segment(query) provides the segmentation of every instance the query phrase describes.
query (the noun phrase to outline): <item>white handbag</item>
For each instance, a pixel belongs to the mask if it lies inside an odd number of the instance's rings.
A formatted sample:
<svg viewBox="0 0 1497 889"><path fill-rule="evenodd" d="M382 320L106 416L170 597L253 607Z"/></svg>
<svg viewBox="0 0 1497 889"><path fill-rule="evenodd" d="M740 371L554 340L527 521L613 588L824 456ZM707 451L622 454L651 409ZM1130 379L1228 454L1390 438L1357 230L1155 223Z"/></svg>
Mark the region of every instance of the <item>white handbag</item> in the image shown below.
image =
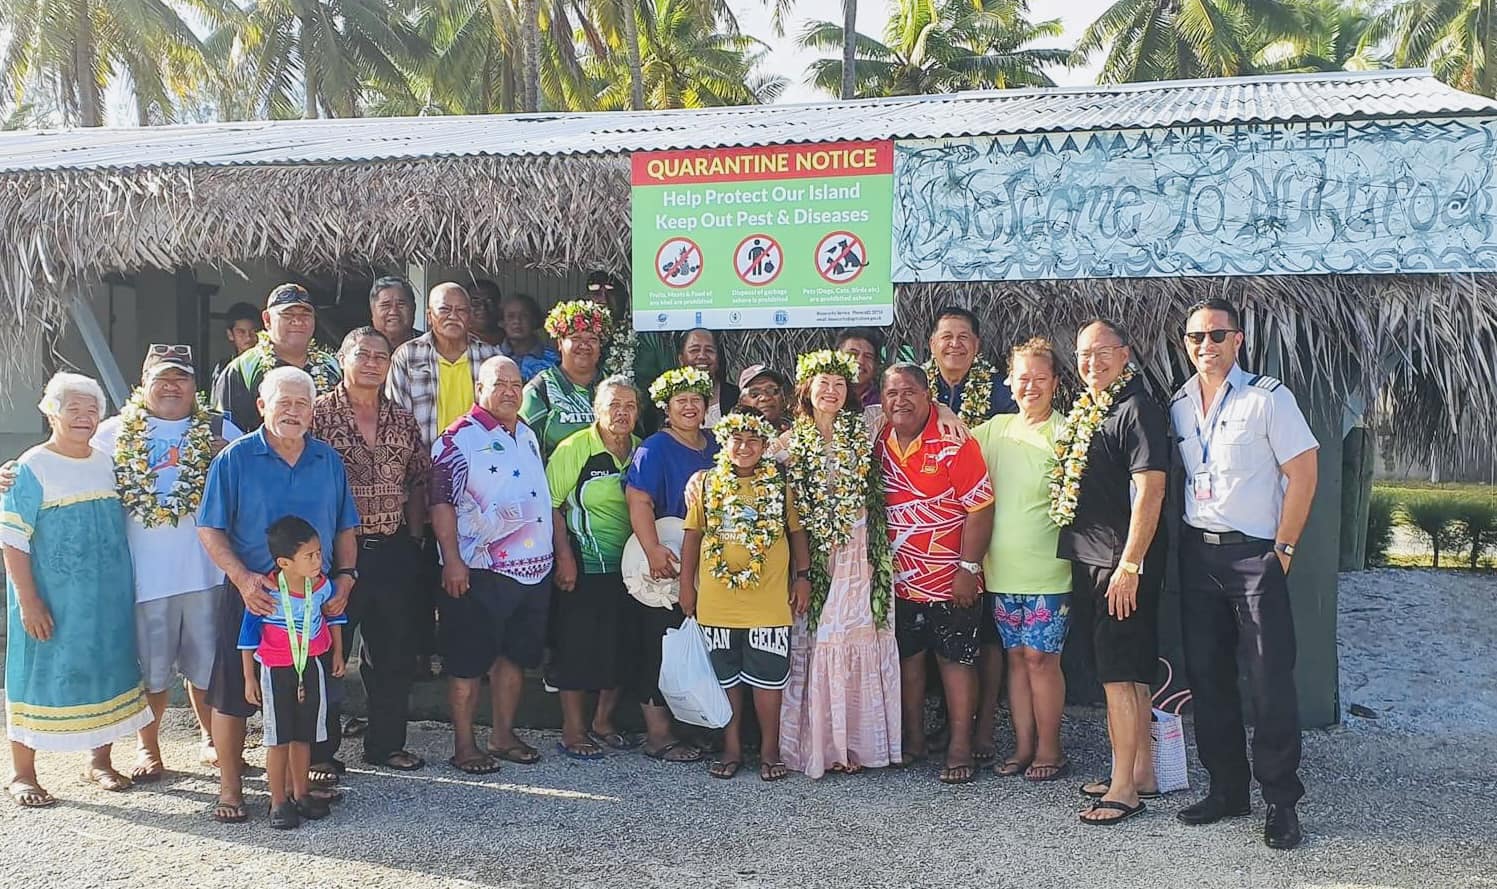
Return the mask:
<svg viewBox="0 0 1497 889"><path fill-rule="evenodd" d="M731 705L717 678L711 663L706 637L695 618L687 618L680 628L667 630L662 640L662 658L659 676L659 689L675 718L683 722L710 728L723 728L732 718Z"/></svg>

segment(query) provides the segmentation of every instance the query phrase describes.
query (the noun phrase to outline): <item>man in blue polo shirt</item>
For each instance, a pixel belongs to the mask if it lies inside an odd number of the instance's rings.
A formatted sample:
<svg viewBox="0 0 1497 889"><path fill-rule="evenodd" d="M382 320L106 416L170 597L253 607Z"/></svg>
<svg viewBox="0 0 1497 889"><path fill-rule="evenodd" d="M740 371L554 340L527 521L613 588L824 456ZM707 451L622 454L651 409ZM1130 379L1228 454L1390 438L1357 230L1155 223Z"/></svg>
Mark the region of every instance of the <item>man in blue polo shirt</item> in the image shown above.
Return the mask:
<svg viewBox="0 0 1497 889"><path fill-rule="evenodd" d="M323 549L323 571L333 579L335 596L329 603L329 613L341 613L356 578L358 516L341 458L331 447L310 435L316 391L312 377L299 368L281 367L268 372L259 386L258 408L265 418L261 429L232 443L212 462L197 520L199 538L211 558L227 577L220 614L215 665L208 691L208 703L213 709L212 732L220 766L220 795L212 817L221 822L236 823L246 819L242 793L242 755L246 719L255 710L245 699L241 665L236 647L238 629L246 609L261 616L272 613L275 601L264 589L264 578L274 567L266 536L269 525L285 515L296 515L313 525L322 540L334 542Z"/></svg>

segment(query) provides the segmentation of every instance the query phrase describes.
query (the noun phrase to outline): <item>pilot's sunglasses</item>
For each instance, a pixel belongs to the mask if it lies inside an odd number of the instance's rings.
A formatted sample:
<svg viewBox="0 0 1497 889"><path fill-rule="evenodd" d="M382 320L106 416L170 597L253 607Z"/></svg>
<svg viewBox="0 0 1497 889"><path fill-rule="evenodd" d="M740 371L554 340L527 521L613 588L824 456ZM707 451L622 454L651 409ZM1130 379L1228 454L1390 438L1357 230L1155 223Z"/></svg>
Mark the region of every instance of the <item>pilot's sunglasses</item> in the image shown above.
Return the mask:
<svg viewBox="0 0 1497 889"><path fill-rule="evenodd" d="M1208 336L1213 343L1220 344L1224 342L1230 334L1240 332L1236 329L1228 329L1224 328L1207 331L1189 331L1185 332L1185 338L1195 345L1201 345Z"/></svg>

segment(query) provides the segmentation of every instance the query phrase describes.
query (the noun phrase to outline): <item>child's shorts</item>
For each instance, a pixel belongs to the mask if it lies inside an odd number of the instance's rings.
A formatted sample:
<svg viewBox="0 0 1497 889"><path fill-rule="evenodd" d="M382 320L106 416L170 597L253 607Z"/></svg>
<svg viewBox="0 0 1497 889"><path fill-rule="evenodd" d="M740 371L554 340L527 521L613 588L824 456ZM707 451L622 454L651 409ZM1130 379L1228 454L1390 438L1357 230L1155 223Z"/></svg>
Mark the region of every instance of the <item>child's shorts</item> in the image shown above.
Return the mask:
<svg viewBox="0 0 1497 889"><path fill-rule="evenodd" d="M307 662L303 678L305 695L303 701L298 701L296 670L292 667L261 667L260 674L264 728L263 746L280 746L291 742L312 743L327 741L326 683L321 657L310 657Z"/></svg>
<svg viewBox="0 0 1497 889"><path fill-rule="evenodd" d="M752 628L727 628L702 626L708 642L711 663L722 688L730 688L744 683L753 687L769 690L781 690L786 686L790 667L789 656L790 626Z"/></svg>

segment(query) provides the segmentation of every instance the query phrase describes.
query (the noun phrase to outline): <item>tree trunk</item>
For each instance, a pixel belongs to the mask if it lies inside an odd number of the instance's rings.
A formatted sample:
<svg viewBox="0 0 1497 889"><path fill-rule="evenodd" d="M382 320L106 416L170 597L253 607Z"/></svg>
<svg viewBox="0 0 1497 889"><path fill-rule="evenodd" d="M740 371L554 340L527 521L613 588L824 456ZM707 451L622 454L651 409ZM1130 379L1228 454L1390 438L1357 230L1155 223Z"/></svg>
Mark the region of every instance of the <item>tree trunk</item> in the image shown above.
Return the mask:
<svg viewBox="0 0 1497 889"><path fill-rule="evenodd" d="M641 51L638 30L638 0L625 0L624 17L625 36L628 43L629 64L631 85L631 107L635 110L645 109Z"/></svg>
<svg viewBox="0 0 1497 889"><path fill-rule="evenodd" d="M856 74L855 70L856 48L856 40L857 0L843 0L844 22L844 39L841 98L845 100L856 98Z"/></svg>
<svg viewBox="0 0 1497 889"><path fill-rule="evenodd" d="M311 15L303 15L300 19L300 46L304 85L304 119L315 119L319 117L318 106L319 102L320 80L314 59L316 52L313 46L316 23Z"/></svg>
<svg viewBox="0 0 1497 889"><path fill-rule="evenodd" d="M78 103L81 127L99 127L103 125L102 97L97 75L97 64L95 40L92 18L92 2L78 3L75 40L73 50L73 75L78 92Z"/></svg>
<svg viewBox="0 0 1497 889"><path fill-rule="evenodd" d="M523 70L524 110L534 112L539 110L539 66L540 32L537 0L522 0L521 13L524 45L523 52Z"/></svg>

